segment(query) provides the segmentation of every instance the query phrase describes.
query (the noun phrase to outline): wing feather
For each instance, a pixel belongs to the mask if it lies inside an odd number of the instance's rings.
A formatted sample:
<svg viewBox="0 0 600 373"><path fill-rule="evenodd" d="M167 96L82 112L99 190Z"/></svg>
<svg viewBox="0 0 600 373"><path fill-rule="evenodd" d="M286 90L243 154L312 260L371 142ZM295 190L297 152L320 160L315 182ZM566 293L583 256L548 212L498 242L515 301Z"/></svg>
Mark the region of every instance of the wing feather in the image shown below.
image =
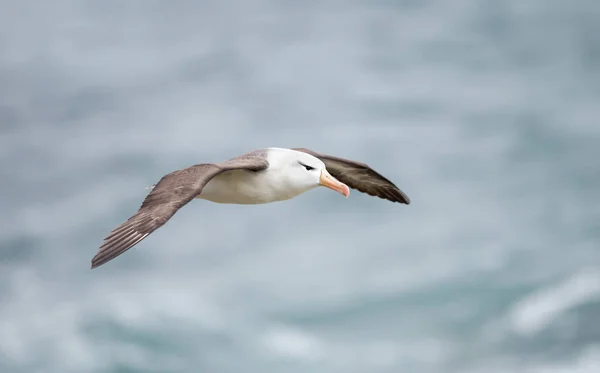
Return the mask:
<svg viewBox="0 0 600 373"><path fill-rule="evenodd" d="M340 181L348 185L349 187L364 193L394 202L406 204L410 204L410 198L392 182L366 164L342 158L320 153L304 148L294 148L293 150L304 152L312 155L324 162L329 173Z"/></svg>
<svg viewBox="0 0 600 373"><path fill-rule="evenodd" d="M120 225L114 229L107 235L91 263L92 269L104 264L122 254L140 242L157 229L164 225L177 211L201 193L205 185L214 177L223 172L236 169L246 169L252 171L260 171L268 168L268 162L264 157L244 155L218 164L201 164L174 171L162 177L145 198L137 212Z"/></svg>

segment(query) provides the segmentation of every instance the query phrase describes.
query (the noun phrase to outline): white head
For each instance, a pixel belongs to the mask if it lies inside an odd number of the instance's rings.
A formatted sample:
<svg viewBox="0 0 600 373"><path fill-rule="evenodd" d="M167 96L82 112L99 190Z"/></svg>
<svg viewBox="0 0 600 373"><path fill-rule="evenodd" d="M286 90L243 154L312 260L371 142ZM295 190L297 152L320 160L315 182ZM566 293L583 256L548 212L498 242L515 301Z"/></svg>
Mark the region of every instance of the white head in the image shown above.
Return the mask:
<svg viewBox="0 0 600 373"><path fill-rule="evenodd" d="M269 148L269 152L268 159L270 164L269 168L278 173L278 182L281 186L295 195L300 194L316 187L323 186L327 187L347 197L348 197L350 192L348 186L342 183L329 174L324 163L319 159L309 154L289 149L277 148Z"/></svg>

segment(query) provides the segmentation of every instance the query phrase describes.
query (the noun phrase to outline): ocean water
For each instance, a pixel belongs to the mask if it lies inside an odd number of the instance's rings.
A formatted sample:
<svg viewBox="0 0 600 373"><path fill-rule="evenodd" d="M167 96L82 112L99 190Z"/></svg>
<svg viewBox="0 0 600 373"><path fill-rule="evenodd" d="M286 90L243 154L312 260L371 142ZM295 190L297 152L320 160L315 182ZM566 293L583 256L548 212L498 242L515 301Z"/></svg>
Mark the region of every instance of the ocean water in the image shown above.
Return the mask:
<svg viewBox="0 0 600 373"><path fill-rule="evenodd" d="M599 1L512 0L230 1L38 1L0 1L0 373L266 372L471 373L588 373L600 371L600 24ZM194 201L176 214L170 222L127 253L92 272L89 263L107 233L136 211L150 186L166 173L196 163L219 161L264 146L304 147L365 162L397 183L411 198L411 206L393 204L353 191L347 200L327 190L314 190L290 201L260 206L233 206Z"/></svg>

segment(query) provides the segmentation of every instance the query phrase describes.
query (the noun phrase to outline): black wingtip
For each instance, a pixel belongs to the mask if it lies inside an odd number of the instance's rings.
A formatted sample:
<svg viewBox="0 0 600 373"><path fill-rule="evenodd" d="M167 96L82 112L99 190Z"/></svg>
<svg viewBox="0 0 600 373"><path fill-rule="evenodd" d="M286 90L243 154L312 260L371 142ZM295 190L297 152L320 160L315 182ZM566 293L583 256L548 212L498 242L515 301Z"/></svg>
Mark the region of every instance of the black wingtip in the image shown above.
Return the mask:
<svg viewBox="0 0 600 373"><path fill-rule="evenodd" d="M101 253L99 253L95 255L91 261L90 269L92 270L102 265L108 261L106 260L102 260L102 258L100 256Z"/></svg>
<svg viewBox="0 0 600 373"><path fill-rule="evenodd" d="M398 199L398 202L404 204L408 205L411 203L410 199L407 195L406 193L405 193L397 187L395 187L396 195Z"/></svg>
<svg viewBox="0 0 600 373"><path fill-rule="evenodd" d="M403 198L404 200L399 202L408 205L410 205L411 202L408 196L403 193Z"/></svg>
<svg viewBox="0 0 600 373"><path fill-rule="evenodd" d="M380 196L381 198L385 198L393 202L409 205L411 202L408 196L401 190L397 187L393 186L395 187L391 190L388 190L384 192L384 196Z"/></svg>

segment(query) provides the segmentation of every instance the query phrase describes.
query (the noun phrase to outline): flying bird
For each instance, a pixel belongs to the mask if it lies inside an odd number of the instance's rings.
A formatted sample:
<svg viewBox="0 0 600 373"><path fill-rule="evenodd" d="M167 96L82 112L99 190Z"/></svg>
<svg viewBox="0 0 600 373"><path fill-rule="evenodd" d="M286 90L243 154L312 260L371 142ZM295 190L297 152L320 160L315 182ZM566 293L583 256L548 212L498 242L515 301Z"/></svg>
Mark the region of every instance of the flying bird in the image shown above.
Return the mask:
<svg viewBox="0 0 600 373"><path fill-rule="evenodd" d="M250 152L220 163L203 163L174 171L162 177L151 189L137 212L110 233L106 238L91 262L92 269L102 265L127 251L163 225L181 208L194 199L203 199L217 203L236 204L262 204L290 199L319 186L324 186L343 195L348 198L351 188L367 194L391 201L409 205L410 201L407 195L389 180L365 164L329 155L318 153L305 148L281 148L271 147Z"/></svg>

